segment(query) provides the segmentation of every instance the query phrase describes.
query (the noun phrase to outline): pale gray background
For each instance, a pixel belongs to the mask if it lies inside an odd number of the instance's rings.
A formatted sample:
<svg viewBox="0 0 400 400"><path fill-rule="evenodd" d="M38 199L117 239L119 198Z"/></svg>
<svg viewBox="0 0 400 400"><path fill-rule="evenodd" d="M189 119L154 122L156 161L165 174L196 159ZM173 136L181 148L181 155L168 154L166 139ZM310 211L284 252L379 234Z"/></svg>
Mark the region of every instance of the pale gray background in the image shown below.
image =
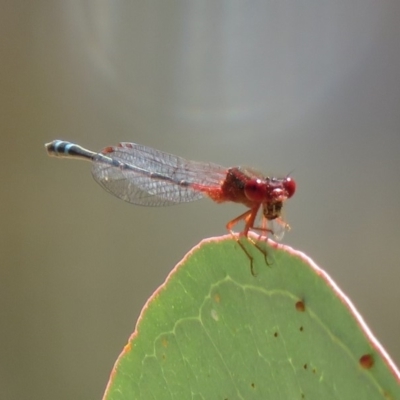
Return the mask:
<svg viewBox="0 0 400 400"><path fill-rule="evenodd" d="M42 144L56 138L69 139L96 150L123 140L138 142L189 158L229 165L246 164L268 172L286 174L291 171L299 186L295 197L287 205L287 218L293 228L283 241L309 254L321 266L326 269L350 297L395 361L400 362L399 284L400 280L400 86L400 3L394 0L284 1L72 1L2 1L0 17L1 140L0 399L100 399L115 360L133 329L142 305L184 254L203 238L225 233L225 222L244 211L239 205L216 205L207 200L168 208L139 208L109 196L92 180L89 164L48 158Z"/></svg>

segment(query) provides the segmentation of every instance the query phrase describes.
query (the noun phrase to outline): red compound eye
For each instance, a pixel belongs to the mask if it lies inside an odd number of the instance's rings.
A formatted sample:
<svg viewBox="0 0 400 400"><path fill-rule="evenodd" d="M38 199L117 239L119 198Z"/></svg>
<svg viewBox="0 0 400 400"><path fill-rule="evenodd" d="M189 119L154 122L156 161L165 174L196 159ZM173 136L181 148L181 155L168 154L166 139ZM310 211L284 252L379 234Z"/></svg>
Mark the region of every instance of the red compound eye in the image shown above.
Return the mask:
<svg viewBox="0 0 400 400"><path fill-rule="evenodd" d="M296 190L296 184L294 180L292 178L288 177L287 177L284 182L283 185L285 190L287 194L287 197L290 198L293 196Z"/></svg>
<svg viewBox="0 0 400 400"><path fill-rule="evenodd" d="M251 179L245 183L244 192L247 198L252 201L257 202L261 202L265 200L267 191L265 182L259 179Z"/></svg>

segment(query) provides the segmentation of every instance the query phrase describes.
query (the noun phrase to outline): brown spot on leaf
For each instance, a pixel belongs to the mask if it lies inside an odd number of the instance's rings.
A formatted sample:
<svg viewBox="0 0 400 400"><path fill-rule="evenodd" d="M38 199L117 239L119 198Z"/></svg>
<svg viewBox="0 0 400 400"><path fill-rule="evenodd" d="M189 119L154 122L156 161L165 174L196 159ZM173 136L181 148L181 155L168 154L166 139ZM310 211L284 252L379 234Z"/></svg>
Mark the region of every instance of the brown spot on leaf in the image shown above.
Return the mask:
<svg viewBox="0 0 400 400"><path fill-rule="evenodd" d="M372 356L373 355L368 354L364 354L359 360L359 362L362 368L366 369L370 369L373 365L374 364L374 360Z"/></svg>
<svg viewBox="0 0 400 400"><path fill-rule="evenodd" d="M305 303L302 301L300 300L296 302L295 306L297 311L302 312L306 311L305 310Z"/></svg>
<svg viewBox="0 0 400 400"><path fill-rule="evenodd" d="M274 337L278 337L278 332L275 332L274 335Z"/></svg>
<svg viewBox="0 0 400 400"><path fill-rule="evenodd" d="M217 292L215 295L214 293L214 300L216 303L220 303L220 299L221 301L220 296Z"/></svg>
<svg viewBox="0 0 400 400"><path fill-rule="evenodd" d="M308 366L307 367L307 363L306 362L303 366L304 369L306 370Z"/></svg>
<svg viewBox="0 0 400 400"><path fill-rule="evenodd" d="M168 340L165 338L163 338L162 341L162 346L166 348L167 346L168 348Z"/></svg>

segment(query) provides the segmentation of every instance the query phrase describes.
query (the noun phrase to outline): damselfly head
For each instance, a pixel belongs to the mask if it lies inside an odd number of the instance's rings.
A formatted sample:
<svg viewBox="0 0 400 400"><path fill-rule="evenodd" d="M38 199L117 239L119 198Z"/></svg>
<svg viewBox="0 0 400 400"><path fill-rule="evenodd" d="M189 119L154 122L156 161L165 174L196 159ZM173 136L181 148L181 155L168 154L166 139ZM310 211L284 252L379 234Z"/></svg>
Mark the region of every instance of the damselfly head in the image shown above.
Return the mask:
<svg viewBox="0 0 400 400"><path fill-rule="evenodd" d="M293 196L296 190L296 183L292 178L288 176L284 178L266 178L266 182L271 194L271 199L276 200L283 201Z"/></svg>

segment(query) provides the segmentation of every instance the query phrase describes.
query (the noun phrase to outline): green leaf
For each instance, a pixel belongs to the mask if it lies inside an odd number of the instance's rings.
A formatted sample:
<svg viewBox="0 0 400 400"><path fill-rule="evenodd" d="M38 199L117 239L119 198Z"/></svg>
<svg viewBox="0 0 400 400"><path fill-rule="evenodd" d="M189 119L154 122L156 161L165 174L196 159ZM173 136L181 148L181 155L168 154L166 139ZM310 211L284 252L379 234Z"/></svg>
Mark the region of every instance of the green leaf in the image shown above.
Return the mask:
<svg viewBox="0 0 400 400"><path fill-rule="evenodd" d="M317 400L400 399L400 375L396 368L364 323L350 302L340 291L329 277L304 255L288 247L269 242L267 264L261 251L243 238L242 243L253 257L255 277L251 274L249 257L231 237L225 236L204 241L194 248L172 272L143 308L136 329L116 363L109 382L104 400L151 399L230 399ZM259 247L267 245L263 242L259 242Z"/></svg>

